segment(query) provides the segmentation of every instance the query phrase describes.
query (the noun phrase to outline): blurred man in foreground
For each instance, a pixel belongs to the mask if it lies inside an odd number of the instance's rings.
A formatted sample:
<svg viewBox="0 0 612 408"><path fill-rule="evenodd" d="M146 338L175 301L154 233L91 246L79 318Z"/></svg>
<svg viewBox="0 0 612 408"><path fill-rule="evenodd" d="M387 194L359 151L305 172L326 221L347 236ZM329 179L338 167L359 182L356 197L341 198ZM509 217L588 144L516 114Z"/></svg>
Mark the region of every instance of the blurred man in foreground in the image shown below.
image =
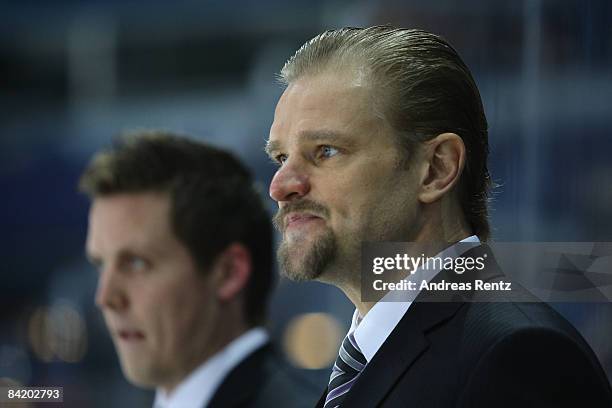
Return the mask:
<svg viewBox="0 0 612 408"><path fill-rule="evenodd" d="M280 73L286 88L277 105L266 150L279 167L270 185L270 195L280 206L274 222L284 236L277 254L283 273L294 280L317 280L338 286L356 306L350 331L343 342L326 389L317 406L326 408L417 407L612 407L611 387L592 351L570 324L543 303L498 302L499 298L457 293L453 302L425 302L423 290L415 300L364 302L360 276L361 244L367 241L404 241L420 243L443 243L444 254L455 257L482 254L487 259L482 277L486 282L497 282L503 275L483 242L488 238L487 199L489 186L487 125L480 96L471 74L454 49L440 37L423 31L386 27L348 28L324 32L302 46L287 62ZM457 279L461 272L429 270L424 280ZM464 243L473 246L469 254L458 250Z"/></svg>
<svg viewBox="0 0 612 408"><path fill-rule="evenodd" d="M279 403L288 407L312 406L313 395L308 386L295 380L285 362L275 353L263 328L268 300L273 282L271 247L272 237L269 218L253 186L249 171L231 154L210 146L166 133L146 132L124 138L110 150L97 153L80 179L80 189L92 198L86 247L88 257L100 272L95 302L102 311L117 351L123 372L129 381L138 386L156 388L155 408L218 407L271 407Z"/></svg>

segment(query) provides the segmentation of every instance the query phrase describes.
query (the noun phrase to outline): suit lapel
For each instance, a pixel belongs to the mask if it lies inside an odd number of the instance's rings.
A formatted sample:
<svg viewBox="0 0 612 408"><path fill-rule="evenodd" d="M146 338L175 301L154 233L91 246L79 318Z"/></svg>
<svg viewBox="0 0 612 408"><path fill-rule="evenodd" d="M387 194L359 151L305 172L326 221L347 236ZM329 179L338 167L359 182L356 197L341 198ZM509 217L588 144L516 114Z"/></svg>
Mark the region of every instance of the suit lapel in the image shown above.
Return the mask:
<svg viewBox="0 0 612 408"><path fill-rule="evenodd" d="M369 363L349 392L342 404L345 407L366 407L370 408L376 406L401 375L427 348L428 344L418 324L419 317L413 313L406 313L398 325ZM318 403L317 408L324 407L327 390L325 390ZM392 354L393 358L389 358Z"/></svg>
<svg viewBox="0 0 612 408"><path fill-rule="evenodd" d="M315 407L316 408L320 408L324 407L324 405L327 393L327 389L325 389L323 393L317 403Z"/></svg>
<svg viewBox="0 0 612 408"><path fill-rule="evenodd" d="M414 303L369 363L347 396L342 405L346 407L374 407L378 405L392 388L405 371L428 349L429 343L424 334L427 329L449 318L461 307L462 303Z"/></svg>

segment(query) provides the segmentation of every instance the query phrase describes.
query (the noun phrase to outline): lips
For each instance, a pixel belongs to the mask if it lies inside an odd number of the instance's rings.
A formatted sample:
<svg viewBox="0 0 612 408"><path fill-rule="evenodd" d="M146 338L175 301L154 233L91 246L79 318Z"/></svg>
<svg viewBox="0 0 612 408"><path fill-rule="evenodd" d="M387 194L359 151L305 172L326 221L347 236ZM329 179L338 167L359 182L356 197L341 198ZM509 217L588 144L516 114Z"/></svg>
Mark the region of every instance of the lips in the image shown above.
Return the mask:
<svg viewBox="0 0 612 408"><path fill-rule="evenodd" d="M321 220L321 218L317 216L311 214L305 213L293 213L286 216L285 222L286 228L293 226L298 226L311 221L316 220Z"/></svg>
<svg viewBox="0 0 612 408"><path fill-rule="evenodd" d="M124 330L118 330L117 333L118 337L122 340L127 341L139 341L144 340L145 337L143 332L136 330L122 329Z"/></svg>

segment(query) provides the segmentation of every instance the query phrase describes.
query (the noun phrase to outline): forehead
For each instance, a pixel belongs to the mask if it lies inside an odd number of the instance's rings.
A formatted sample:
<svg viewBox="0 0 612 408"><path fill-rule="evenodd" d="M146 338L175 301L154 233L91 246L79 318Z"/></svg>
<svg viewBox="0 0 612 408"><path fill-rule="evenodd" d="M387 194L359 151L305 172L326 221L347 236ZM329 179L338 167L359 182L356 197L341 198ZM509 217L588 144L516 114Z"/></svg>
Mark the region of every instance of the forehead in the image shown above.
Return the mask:
<svg viewBox="0 0 612 408"><path fill-rule="evenodd" d="M169 218L170 201L167 194L147 192L148 193L134 193L116 194L95 198L90 209L87 242L88 250L106 250L121 246L143 247L159 241L162 246L172 237Z"/></svg>
<svg viewBox="0 0 612 408"><path fill-rule="evenodd" d="M343 135L353 138L364 132L380 126L382 119L375 115L371 90L364 81L352 74L346 76L336 73L329 72L301 78L290 84L281 97L277 105L268 143L271 148L283 143L289 138L298 141L305 139L297 136L317 134L322 135Z"/></svg>

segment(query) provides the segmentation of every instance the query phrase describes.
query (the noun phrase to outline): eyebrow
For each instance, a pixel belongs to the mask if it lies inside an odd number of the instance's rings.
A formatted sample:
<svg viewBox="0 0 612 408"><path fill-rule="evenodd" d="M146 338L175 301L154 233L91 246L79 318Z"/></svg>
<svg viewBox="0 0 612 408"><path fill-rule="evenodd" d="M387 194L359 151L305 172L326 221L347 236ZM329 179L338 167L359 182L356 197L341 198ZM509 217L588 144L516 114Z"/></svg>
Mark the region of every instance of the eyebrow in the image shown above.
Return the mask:
<svg viewBox="0 0 612 408"><path fill-rule="evenodd" d="M344 134L335 131L321 130L309 131L300 132L297 137L302 140L312 142L319 142L323 141L337 144L341 144L345 146L351 146L355 143L351 138ZM267 140L265 148L265 152L270 156L276 151L281 150L281 142L274 140Z"/></svg>
<svg viewBox="0 0 612 408"><path fill-rule="evenodd" d="M117 253L116 258L119 261L135 257L140 258L148 258L146 255L136 250L128 249L122 249ZM103 263L102 258L95 254L86 251L86 257L89 262L94 266L99 267Z"/></svg>

